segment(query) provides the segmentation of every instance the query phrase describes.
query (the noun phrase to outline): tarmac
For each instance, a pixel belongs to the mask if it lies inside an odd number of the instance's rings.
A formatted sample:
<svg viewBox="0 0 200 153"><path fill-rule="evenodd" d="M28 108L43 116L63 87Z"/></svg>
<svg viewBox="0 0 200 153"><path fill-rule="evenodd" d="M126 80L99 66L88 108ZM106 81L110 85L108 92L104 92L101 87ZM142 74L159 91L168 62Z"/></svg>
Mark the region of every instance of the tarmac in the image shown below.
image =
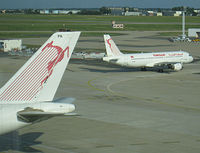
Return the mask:
<svg viewBox="0 0 200 153"><path fill-rule="evenodd" d="M189 64L185 64L183 70L176 72L166 71L163 73L159 73L153 69L146 71L140 71L140 69L123 68L118 66L110 65L99 60L71 60L64 75L61 83L56 94L55 98L66 97L75 97L76 112L81 116L56 117L18 130L0 137L0 152L17 153L25 152L64 153L165 153L198 153L200 149L200 124L199 120L200 116L200 61L198 60ZM177 42L175 43L169 42L166 37L161 37L155 32L130 32L129 35L125 35L112 37L121 50L161 51L172 50L186 50L197 59L199 58L200 44L196 43ZM2 86L25 62L28 58L18 57L0 57L0 85ZM103 37L86 38L81 37L77 45L78 48L98 48L103 49Z"/></svg>

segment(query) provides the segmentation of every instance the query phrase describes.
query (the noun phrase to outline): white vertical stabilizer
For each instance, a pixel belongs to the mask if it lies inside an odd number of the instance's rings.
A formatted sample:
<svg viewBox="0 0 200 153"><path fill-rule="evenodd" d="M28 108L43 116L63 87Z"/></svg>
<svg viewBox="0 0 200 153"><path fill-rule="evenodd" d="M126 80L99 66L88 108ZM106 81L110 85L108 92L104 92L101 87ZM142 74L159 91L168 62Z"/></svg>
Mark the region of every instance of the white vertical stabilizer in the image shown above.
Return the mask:
<svg viewBox="0 0 200 153"><path fill-rule="evenodd" d="M80 34L80 32L57 32L51 36L29 60L18 71L0 90L0 103L21 103L45 101L52 101L60 82L65 70L70 58L76 44Z"/></svg>
<svg viewBox="0 0 200 153"><path fill-rule="evenodd" d="M111 35L104 35L104 40L106 48L107 56L117 56L122 55L122 54L114 42L110 36Z"/></svg>

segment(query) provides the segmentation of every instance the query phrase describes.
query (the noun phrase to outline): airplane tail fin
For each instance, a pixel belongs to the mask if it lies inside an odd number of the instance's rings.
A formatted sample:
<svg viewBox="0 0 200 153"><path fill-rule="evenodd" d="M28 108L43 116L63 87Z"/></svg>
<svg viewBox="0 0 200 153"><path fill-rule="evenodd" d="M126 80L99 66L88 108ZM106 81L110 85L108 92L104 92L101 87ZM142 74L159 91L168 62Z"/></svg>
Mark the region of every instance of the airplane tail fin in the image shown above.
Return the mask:
<svg viewBox="0 0 200 153"><path fill-rule="evenodd" d="M7 103L15 103L13 102L22 103L32 102L47 101L52 101L56 92L69 60L76 44L80 34L80 32L57 32L52 35L40 48L18 71L0 90L0 102Z"/></svg>
<svg viewBox="0 0 200 153"><path fill-rule="evenodd" d="M122 54L114 42L110 36L111 35L104 35L104 40L106 48L107 56L115 56L122 55Z"/></svg>

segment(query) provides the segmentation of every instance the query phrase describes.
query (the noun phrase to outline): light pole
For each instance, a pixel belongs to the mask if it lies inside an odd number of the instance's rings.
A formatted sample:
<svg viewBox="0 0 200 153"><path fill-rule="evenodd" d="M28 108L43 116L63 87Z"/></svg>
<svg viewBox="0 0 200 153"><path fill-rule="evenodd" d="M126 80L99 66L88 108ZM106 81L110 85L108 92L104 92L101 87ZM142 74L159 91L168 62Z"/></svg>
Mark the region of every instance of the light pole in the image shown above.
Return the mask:
<svg viewBox="0 0 200 153"><path fill-rule="evenodd" d="M186 38L185 29L185 7L183 7L182 16L182 39L185 39Z"/></svg>

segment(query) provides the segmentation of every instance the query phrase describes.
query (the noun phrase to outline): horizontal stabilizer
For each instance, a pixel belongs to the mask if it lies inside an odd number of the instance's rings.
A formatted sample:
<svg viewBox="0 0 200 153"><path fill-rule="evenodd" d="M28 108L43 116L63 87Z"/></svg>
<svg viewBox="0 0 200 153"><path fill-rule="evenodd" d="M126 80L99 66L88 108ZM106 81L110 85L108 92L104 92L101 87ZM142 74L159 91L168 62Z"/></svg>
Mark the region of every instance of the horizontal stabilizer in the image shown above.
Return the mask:
<svg viewBox="0 0 200 153"><path fill-rule="evenodd" d="M63 113L53 112L49 112L35 111L32 111L28 112L18 112L17 114L18 120L28 123L38 122L44 120L45 120L52 117L66 115Z"/></svg>
<svg viewBox="0 0 200 153"><path fill-rule="evenodd" d="M113 57L103 57L103 61L115 63L119 60L119 58Z"/></svg>
<svg viewBox="0 0 200 153"><path fill-rule="evenodd" d="M18 112L17 114L18 120L28 123L33 123L48 119L49 118L59 116L81 116L76 113L66 113L50 112L35 111L31 111L29 112Z"/></svg>
<svg viewBox="0 0 200 153"><path fill-rule="evenodd" d="M81 116L79 114L75 113L67 113L63 115L67 116Z"/></svg>
<svg viewBox="0 0 200 153"><path fill-rule="evenodd" d="M54 102L42 102L44 103L34 104L30 106L32 107L25 107L24 105L24 109L17 112L17 114L18 120L29 123L37 122L43 120L45 120L52 117L64 115L68 115L68 113L70 113L75 110L75 106L73 104L69 103L65 103L61 102L62 103Z"/></svg>
<svg viewBox="0 0 200 153"><path fill-rule="evenodd" d="M109 62L116 62L120 59L110 59Z"/></svg>
<svg viewBox="0 0 200 153"><path fill-rule="evenodd" d="M69 103L70 104L74 102L75 100L75 98L70 98L62 97L64 98L60 98L53 101L55 103Z"/></svg>

